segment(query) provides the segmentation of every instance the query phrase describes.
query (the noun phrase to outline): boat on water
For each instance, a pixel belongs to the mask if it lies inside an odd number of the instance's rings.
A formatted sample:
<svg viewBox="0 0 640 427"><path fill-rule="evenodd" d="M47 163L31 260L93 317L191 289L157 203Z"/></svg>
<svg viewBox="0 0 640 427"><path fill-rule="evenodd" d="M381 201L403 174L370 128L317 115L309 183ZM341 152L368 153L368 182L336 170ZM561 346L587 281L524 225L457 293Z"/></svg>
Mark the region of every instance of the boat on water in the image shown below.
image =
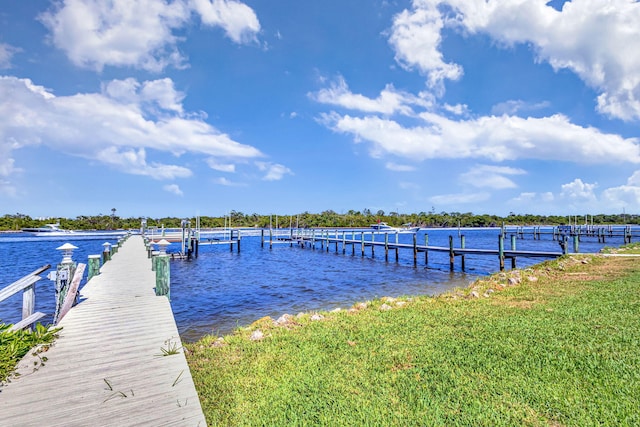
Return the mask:
<svg viewBox="0 0 640 427"><path fill-rule="evenodd" d="M21 231L26 232L33 233L37 235L63 235L73 233L73 231L67 230L60 228L60 224L47 224L40 227L32 227L22 228Z"/></svg>
<svg viewBox="0 0 640 427"><path fill-rule="evenodd" d="M396 227L390 226L385 222L380 222L375 224L371 224L371 228L376 231L385 232L392 232L415 233L419 231L421 227L415 227L410 224L405 224L401 227Z"/></svg>
<svg viewBox="0 0 640 427"><path fill-rule="evenodd" d="M122 230L100 231L96 230L92 231L83 231L68 230L60 228L60 224L47 224L40 227L32 227L22 228L21 231L28 233L36 237L58 237L65 236L71 238L73 237L82 238L89 236L100 237L106 237L121 236L127 234L133 234L131 230Z"/></svg>
<svg viewBox="0 0 640 427"><path fill-rule="evenodd" d="M412 224L410 223L405 223L407 224L403 224L403 226L399 229L402 231L415 233L419 231L420 229L420 227L416 226L412 226Z"/></svg>
<svg viewBox="0 0 640 427"><path fill-rule="evenodd" d="M394 227L390 226L385 222L379 222L375 224L371 224L371 228L376 231L397 231L398 229Z"/></svg>

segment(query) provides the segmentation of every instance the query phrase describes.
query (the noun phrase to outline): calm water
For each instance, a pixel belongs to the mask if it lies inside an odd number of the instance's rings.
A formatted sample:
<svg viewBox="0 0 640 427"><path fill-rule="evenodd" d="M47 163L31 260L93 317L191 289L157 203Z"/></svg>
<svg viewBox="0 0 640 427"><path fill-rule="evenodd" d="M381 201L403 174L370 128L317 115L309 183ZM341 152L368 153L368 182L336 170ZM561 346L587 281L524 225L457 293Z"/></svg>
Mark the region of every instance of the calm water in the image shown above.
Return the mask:
<svg viewBox="0 0 640 427"><path fill-rule="evenodd" d="M412 250L401 250L399 263L395 263L395 252L390 251L389 262L384 262L384 248L378 247L372 259L370 246L363 258L358 244L354 256L348 246L346 255L336 253L333 244L329 250L302 248L280 243L269 249L268 243L261 249L260 237L243 237L240 253L230 252L228 244L200 246L199 257L193 260L172 260L171 265L171 303L180 333L184 341L193 341L207 333L226 334L238 326L246 325L264 316L278 317L284 313L295 314L302 311L329 310L340 307L346 309L356 302L384 296L437 294L457 286L464 286L479 276L490 274L498 270L499 264L496 256L466 256L466 272L460 271L460 260L456 258L456 269L450 273L448 254L429 252L429 266L424 265L424 253L418 253L418 266L414 268ZM5 286L43 265L48 263L54 266L61 260L61 254L55 248L68 241L80 248L74 252L74 260L86 263L88 255L102 253L102 243L117 241L112 235L88 238L50 237L33 237L23 234L0 234L0 288ZM497 248L499 229L462 229L468 248ZM43 322L50 322L54 309L54 283L45 278L37 284L36 309L50 315ZM0 303L0 322L13 323L20 320L22 300L19 294ZM534 241L530 235L517 241L517 249L543 251L560 251L559 244L548 236ZM430 245L448 247L449 235L454 235L455 246L459 247L458 229L435 229L427 231ZM603 246L594 237L580 241L580 252L597 252ZM518 258L518 267L534 264L543 260ZM412 243L412 234L400 234L400 243ZM425 230L418 233L418 244L424 244ZM620 245L622 238L606 242L610 246ZM505 248L510 249L510 241L506 238ZM384 236L378 235L375 240L384 241ZM390 234L390 242L396 237Z"/></svg>

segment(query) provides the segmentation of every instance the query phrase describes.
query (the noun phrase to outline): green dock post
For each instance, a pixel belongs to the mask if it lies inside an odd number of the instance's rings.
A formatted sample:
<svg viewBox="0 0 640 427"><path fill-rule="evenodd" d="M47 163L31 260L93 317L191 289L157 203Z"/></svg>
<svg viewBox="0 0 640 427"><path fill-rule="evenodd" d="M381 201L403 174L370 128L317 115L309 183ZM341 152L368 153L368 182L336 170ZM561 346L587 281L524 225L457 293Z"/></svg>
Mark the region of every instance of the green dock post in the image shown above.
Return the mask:
<svg viewBox="0 0 640 427"><path fill-rule="evenodd" d="M579 240L579 235L574 235L573 238L573 252L575 253L579 253L579 244L580 238Z"/></svg>
<svg viewBox="0 0 640 427"><path fill-rule="evenodd" d="M461 235L460 237L461 241L461 249L465 249L466 243L465 235ZM461 263L462 271L465 271L465 256L463 253L461 256Z"/></svg>
<svg viewBox="0 0 640 427"><path fill-rule="evenodd" d="M371 255L373 259L375 256L375 232L372 232L371 235L372 235L371 244Z"/></svg>
<svg viewBox="0 0 640 427"><path fill-rule="evenodd" d="M95 276L100 274L100 263L101 255L89 255L88 260L88 276L87 281L91 280L91 278Z"/></svg>
<svg viewBox="0 0 640 427"><path fill-rule="evenodd" d="M504 271L504 234L501 233L499 236L499 257L500 271Z"/></svg>
<svg viewBox="0 0 640 427"><path fill-rule="evenodd" d="M170 300L170 262L169 264L170 257L167 255L159 255L155 257L156 261L156 285L155 292L157 296L167 296Z"/></svg>

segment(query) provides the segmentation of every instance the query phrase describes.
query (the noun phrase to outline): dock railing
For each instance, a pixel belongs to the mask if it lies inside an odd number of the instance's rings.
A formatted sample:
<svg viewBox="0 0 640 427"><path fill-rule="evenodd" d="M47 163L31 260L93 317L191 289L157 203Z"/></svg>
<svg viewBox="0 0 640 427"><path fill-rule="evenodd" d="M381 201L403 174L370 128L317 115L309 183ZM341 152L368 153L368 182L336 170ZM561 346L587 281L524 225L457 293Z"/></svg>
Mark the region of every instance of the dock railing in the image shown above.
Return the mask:
<svg viewBox="0 0 640 427"><path fill-rule="evenodd" d="M22 315L22 320L11 327L9 331L14 331L31 327L31 325L46 315L40 312L35 312L35 287L37 282L42 279L39 275L51 267L51 265L47 264L7 286L0 291L0 302L22 291L23 298Z"/></svg>

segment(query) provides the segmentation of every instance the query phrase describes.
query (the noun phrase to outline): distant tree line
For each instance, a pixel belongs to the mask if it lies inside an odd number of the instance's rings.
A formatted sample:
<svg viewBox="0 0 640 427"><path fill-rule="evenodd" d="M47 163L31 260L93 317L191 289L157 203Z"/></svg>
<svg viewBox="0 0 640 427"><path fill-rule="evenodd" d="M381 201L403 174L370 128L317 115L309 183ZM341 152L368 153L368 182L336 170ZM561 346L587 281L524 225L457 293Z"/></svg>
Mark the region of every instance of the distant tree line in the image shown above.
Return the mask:
<svg viewBox="0 0 640 427"><path fill-rule="evenodd" d="M303 228L320 227L365 227L378 222L385 222L392 226L400 226L404 224L426 227L486 227L506 225L517 226L579 224L609 225L614 224L639 224L640 216L636 214L604 214L581 216L551 216L511 213L505 217L495 215L452 212L424 212L405 214L365 209L361 211L350 210L344 214L329 210L318 213L306 212L282 216L253 214L247 214L237 211L231 211L228 216L214 217L200 216L200 227L205 228L230 226L235 227L256 227L261 228L276 227L285 228L290 226ZM116 210L112 209L111 215L80 216L72 218L35 219L23 214L6 214L0 218L0 230L8 231L31 227L37 227L52 223L59 223L61 228L72 230L94 230L139 229L144 218L147 222L147 226L172 228L179 227L183 219L189 219L193 228L196 224L196 218L179 218L175 217L155 218L144 217L130 218L122 218L116 215Z"/></svg>

